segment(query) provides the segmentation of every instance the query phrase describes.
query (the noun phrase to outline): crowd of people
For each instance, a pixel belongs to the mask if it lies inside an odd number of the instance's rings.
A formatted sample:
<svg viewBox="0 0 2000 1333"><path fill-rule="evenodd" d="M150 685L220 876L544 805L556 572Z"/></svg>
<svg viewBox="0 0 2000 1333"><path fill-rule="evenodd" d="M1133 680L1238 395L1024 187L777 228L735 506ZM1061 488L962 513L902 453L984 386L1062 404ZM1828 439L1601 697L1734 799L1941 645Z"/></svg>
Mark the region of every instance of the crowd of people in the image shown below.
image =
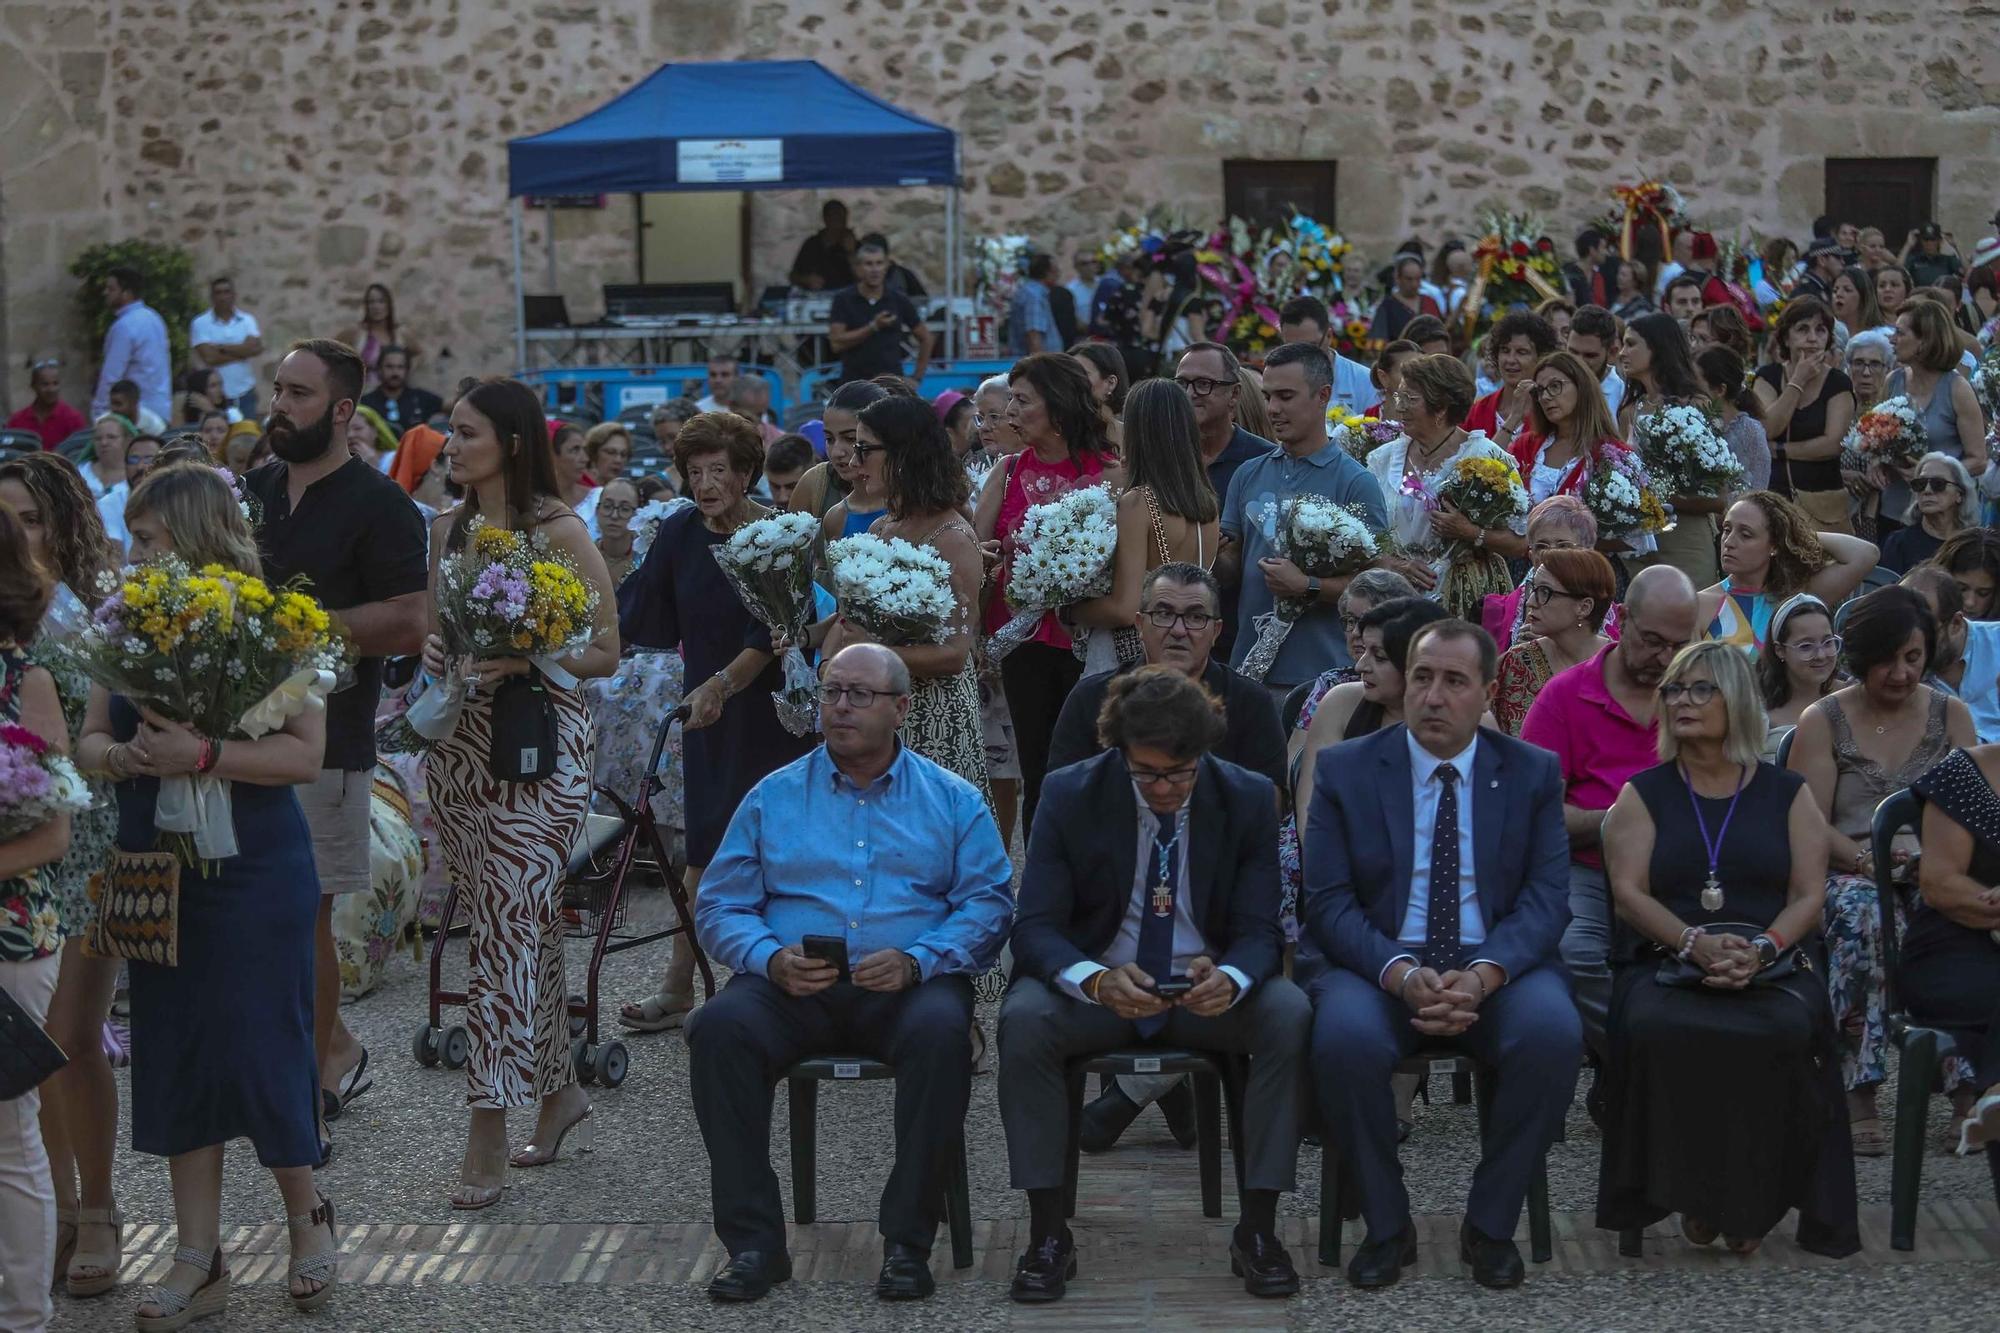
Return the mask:
<svg viewBox="0 0 2000 1333"><path fill-rule="evenodd" d="M1597 1223L1626 1233L1678 1212L1684 1237L1747 1254L1794 1208L1803 1247L1836 1257L1858 1250L1853 1155L1887 1151L1875 1093L1887 1074L1884 920L1903 937L1900 1007L1952 1035L1950 1147L2000 1156L2000 542L1980 511L2000 481L1963 359L1985 340L1935 288L1944 266L1813 245L1797 285L1746 311L1696 243L1661 288L1584 235L1574 299L1503 313L1468 360L1411 265L1372 366L1334 351L1326 305L1300 295L1258 365L1167 320L1139 365L1109 336L1062 347L1030 294L1018 361L973 389L920 398L890 334L910 324L883 245L801 252L816 277L847 264L833 341L850 374L801 434L770 421L764 381L719 357L702 401L669 400L641 424L550 418L536 391L506 378L419 389L420 348L379 285L343 337L294 343L264 387L245 374L262 334L218 278L177 400L136 273L106 280L117 314L97 419L62 413L57 367L37 364L27 422L50 448L0 461L0 707L90 775L94 806L0 843L1 984L71 1057L0 1119L0 1326L42 1328L52 1281L85 1298L116 1285L124 1230L111 1165L118 1090L99 1041L119 969L81 947L94 907L84 887L106 855L154 851L161 780L210 772L234 789L239 854L181 872L178 964L130 963L132 1144L171 1163L178 1251L136 1310L139 1328L168 1329L224 1309L231 1281L218 1233L223 1145L248 1138L282 1192L293 1250L287 1297L303 1309L332 1300L339 1280L335 1207L313 1184L340 1109L369 1088L368 1054L340 1021L332 900L363 886L377 726L432 681L464 685L458 726L423 758L430 825L469 913L467 1136L451 1209L478 1210L591 1134L566 1022L561 883L596 783L632 790L655 730L683 709L678 800L694 935L677 935L658 990L622 1007L632 1031L684 1029L725 1264L709 1292L754 1301L791 1273L768 1129L775 1085L802 1056L854 1052L895 1067L895 1155L881 1204L883 1298L921 1298L972 1078L994 1067L1011 1173L1031 1216L1013 1298L1055 1301L1078 1269L1065 1183L1074 1060L1152 1044L1212 1053L1236 1071L1240 1197L1231 1268L1261 1297L1299 1288L1275 1221L1305 1135L1340 1155L1368 1234L1347 1270L1357 1288L1388 1286L1416 1254L1398 1160L1415 1053L1463 1052L1495 1075L1459 1249L1477 1282L1509 1288L1525 1273L1511 1236L1582 1072L1603 1142ZM91 682L44 648L52 605L102 599L102 572L167 554L309 587L350 639L357 664L330 702L257 739L201 736ZM954 610L939 641L885 646L823 586L799 643L753 614L715 556L736 531L779 511L817 521L816 551L858 533L897 538L942 560ZM439 568L486 525L559 549L596 595L596 618L556 672L523 656L471 660L438 615ZM1720 495L1665 495L1672 523L1648 532L1612 523L1593 486L1672 407L1696 408L1736 458L1743 481ZM1097 593L1044 614L1002 655L1034 508L1091 485L1113 495L1116 543ZM1918 405L1931 450L1907 469L1856 465L1840 451L1856 412L1893 393ZM1173 1076L1109 1080L1082 1110L1082 1145L1108 1151L1148 1103L1185 1128L1188 1090ZM1358 519L1378 554L1331 574L1302 569L1281 530L1304 496ZM496 698L525 676L551 699L548 774L512 781L496 753ZM1481 524L1436 496L1468 461L1516 478L1523 512ZM818 731L787 728L775 702L793 648L817 662ZM1882 800L1911 789L1924 813L1879 868L1869 829ZM735 977L697 1007L697 948ZM1497 581L1468 591L1454 570L1471 551ZM999 999L997 1067L974 1012ZM415 660L414 684L384 689L388 660ZM1364 450L1334 431L1349 415L1374 426Z"/></svg>

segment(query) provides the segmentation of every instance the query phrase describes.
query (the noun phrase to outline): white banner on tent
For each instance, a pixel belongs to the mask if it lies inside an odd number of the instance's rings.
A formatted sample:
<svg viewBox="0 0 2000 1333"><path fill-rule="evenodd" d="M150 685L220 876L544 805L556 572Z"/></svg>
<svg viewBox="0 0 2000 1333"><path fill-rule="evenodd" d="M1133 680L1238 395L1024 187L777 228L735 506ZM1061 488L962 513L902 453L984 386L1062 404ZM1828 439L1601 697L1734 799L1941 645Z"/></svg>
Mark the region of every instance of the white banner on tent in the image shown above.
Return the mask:
<svg viewBox="0 0 2000 1333"><path fill-rule="evenodd" d="M677 178L680 183L728 184L753 181L777 181L783 179L783 139L749 139L693 140L677 140Z"/></svg>

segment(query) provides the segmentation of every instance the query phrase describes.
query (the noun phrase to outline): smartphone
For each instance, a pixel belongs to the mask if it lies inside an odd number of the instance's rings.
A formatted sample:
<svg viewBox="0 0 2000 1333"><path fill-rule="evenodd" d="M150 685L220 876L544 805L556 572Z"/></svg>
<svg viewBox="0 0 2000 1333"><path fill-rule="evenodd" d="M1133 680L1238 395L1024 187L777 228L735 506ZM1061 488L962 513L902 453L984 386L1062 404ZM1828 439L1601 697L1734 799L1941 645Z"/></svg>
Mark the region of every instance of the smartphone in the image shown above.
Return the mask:
<svg viewBox="0 0 2000 1333"><path fill-rule="evenodd" d="M807 935L802 940L801 951L805 957L833 964L837 970L837 981L841 983L851 982L847 944L843 937L820 935Z"/></svg>
<svg viewBox="0 0 2000 1333"><path fill-rule="evenodd" d="M1152 989L1156 996L1164 1000L1175 1000L1189 992L1193 987L1193 981L1184 977L1171 977L1156 981Z"/></svg>

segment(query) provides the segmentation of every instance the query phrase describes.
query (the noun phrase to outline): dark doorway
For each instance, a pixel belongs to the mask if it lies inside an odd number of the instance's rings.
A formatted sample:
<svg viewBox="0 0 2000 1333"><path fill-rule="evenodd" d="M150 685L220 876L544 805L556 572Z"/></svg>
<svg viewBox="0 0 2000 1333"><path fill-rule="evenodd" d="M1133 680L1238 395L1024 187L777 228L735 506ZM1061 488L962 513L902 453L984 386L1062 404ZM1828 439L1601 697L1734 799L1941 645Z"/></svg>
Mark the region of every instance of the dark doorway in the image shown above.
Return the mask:
<svg viewBox="0 0 2000 1333"><path fill-rule="evenodd" d="M1241 216L1254 227L1283 227L1295 209L1333 231L1336 225L1337 162L1325 160L1273 160L1233 159L1224 161L1225 216Z"/></svg>
<svg viewBox="0 0 2000 1333"><path fill-rule="evenodd" d="M1828 158L1825 163L1825 213L1836 221L1881 228L1890 251L1899 251L1911 230L1934 218L1936 158Z"/></svg>

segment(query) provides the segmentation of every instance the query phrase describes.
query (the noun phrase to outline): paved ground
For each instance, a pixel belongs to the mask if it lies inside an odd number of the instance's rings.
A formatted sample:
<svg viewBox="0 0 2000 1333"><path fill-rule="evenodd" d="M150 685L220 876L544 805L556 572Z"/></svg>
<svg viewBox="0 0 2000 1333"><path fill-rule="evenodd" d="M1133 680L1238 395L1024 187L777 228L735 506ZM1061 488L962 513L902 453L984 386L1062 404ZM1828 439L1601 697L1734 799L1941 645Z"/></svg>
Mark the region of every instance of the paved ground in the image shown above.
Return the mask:
<svg viewBox="0 0 2000 1333"><path fill-rule="evenodd" d="M872 1224L892 1092L886 1083L829 1087L819 1099L819 1223L795 1232L799 1278L750 1312L713 1307L700 1288L723 1257L708 1228L707 1169L686 1091L686 1049L675 1036L633 1039L629 1079L618 1090L595 1089L596 1153L515 1174L503 1203L479 1214L454 1214L446 1204L463 1142L463 1073L416 1067L408 1045L424 1014L425 971L405 957L382 988L347 1011L371 1052L375 1085L338 1124L339 1157L321 1177L343 1229L343 1290L316 1326L393 1333L415 1330L807 1329L1122 1329L1479 1326L1486 1328L1806 1327L1836 1320L1900 1328L1992 1328L2000 1227L1984 1162L1928 1156L1917 1251L1900 1255L1887 1248L1887 1160L1861 1162L1865 1252L1838 1265L1797 1251L1783 1227L1753 1260L1686 1246L1668 1222L1650 1236L1645 1260L1618 1259L1611 1237L1590 1227L1599 1141L1578 1105L1549 1160L1557 1253L1516 1293L1485 1293L1461 1272L1453 1240L1477 1144L1471 1108L1451 1105L1448 1079L1438 1077L1403 1157L1423 1236L1419 1269L1396 1290L1365 1297L1312 1261L1319 1158L1310 1148L1300 1159L1301 1194L1286 1196L1284 1226L1307 1287L1294 1301L1252 1302L1228 1276L1227 1222L1201 1219L1193 1156L1174 1149L1156 1112L1146 1113L1114 1154L1084 1160L1077 1224L1083 1274L1057 1308L1024 1309L1007 1302L1004 1285L1026 1230L1023 1199L1009 1188L992 1079L977 1080L968 1123L976 1263L954 1274L939 1236L939 1296L916 1307L882 1307L869 1291L880 1250ZM223 1216L238 1281L227 1323L256 1330L306 1326L282 1296L286 1245L276 1190L241 1145L230 1152ZM164 1271L174 1244L165 1164L122 1152L117 1175L130 1232L125 1286L96 1302L57 1301L58 1330L128 1330L139 1284ZM605 972L606 997L644 993L665 953L658 947L611 958ZM782 1092L773 1141L789 1201ZM1932 1141L1942 1140L1944 1103L1933 1100ZM574 946L572 988L580 988L585 950ZM532 1131L525 1115L513 1126L517 1144Z"/></svg>

